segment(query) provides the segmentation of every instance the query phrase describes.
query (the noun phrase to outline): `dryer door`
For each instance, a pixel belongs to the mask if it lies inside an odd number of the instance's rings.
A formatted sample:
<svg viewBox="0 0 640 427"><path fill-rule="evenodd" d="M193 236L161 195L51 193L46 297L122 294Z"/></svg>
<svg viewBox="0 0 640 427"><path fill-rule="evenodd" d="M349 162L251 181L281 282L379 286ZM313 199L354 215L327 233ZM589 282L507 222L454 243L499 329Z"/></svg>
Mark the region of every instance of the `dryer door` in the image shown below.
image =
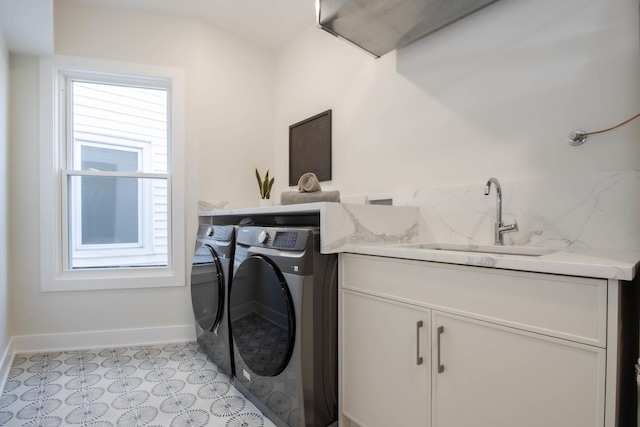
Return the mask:
<svg viewBox="0 0 640 427"><path fill-rule="evenodd" d="M269 258L259 255L252 255L241 263L234 274L231 287L229 306L232 319L231 326L235 347L248 368L258 375L264 377L276 376L282 372L288 364L293 350L295 337L295 314L290 291L282 272Z"/></svg>
<svg viewBox="0 0 640 427"><path fill-rule="evenodd" d="M192 266L191 283L191 291L192 305L197 324L204 330L209 331L213 331L217 328L221 321L224 307L224 274L220 260L214 249L210 246L206 244L202 244L196 249Z"/></svg>

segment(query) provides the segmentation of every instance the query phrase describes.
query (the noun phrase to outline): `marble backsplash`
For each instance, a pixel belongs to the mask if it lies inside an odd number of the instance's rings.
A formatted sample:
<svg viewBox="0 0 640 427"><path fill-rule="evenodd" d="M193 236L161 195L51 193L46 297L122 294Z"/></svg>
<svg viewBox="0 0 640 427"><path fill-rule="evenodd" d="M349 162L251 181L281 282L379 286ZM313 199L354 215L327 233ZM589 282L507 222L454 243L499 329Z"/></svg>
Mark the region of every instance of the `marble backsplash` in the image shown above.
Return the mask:
<svg viewBox="0 0 640 427"><path fill-rule="evenodd" d="M513 181L501 180L503 203L503 222L508 224L517 221L519 230L503 234L506 245L540 246L577 252L586 249L640 250L640 170L629 170L594 174L558 176L531 180ZM369 200L393 198L393 206L409 206L418 208L419 231L403 214L395 221L390 208L389 214L370 216L371 210L359 212L356 201L365 202L365 196L344 196L351 202L331 210L331 218L341 218L336 224L341 224L325 243L332 251L347 243L377 241L434 241L473 244L492 244L494 239L494 225L496 213L496 193L493 187L487 197L483 192L486 181L473 185L369 195ZM246 205L230 202L209 203L200 201L199 212L241 209ZM381 220L387 225L366 223ZM393 230L387 228L393 223Z"/></svg>
<svg viewBox="0 0 640 427"><path fill-rule="evenodd" d="M640 170L630 170L595 174L563 176L523 181L501 181L503 201L503 222L508 224L517 221L520 230L504 234L505 244L538 246L575 251L592 248L628 250L640 250ZM496 213L496 191L492 186L489 196L484 196L485 181L476 185L393 193L393 204L399 206L418 206L420 211L421 239L436 241L477 244L492 244L494 239L494 225Z"/></svg>

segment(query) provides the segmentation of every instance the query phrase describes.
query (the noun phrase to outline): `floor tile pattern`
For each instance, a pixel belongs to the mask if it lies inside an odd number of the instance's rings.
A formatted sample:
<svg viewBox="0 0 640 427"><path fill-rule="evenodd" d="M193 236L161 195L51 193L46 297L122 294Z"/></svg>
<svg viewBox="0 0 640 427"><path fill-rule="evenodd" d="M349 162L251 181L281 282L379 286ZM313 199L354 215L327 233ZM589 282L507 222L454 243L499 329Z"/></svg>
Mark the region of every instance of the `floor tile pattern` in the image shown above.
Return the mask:
<svg viewBox="0 0 640 427"><path fill-rule="evenodd" d="M194 342L163 345L16 355L0 401L0 426L50 427L69 426L104 427L205 427L275 427L266 417L231 384L229 377L218 370Z"/></svg>

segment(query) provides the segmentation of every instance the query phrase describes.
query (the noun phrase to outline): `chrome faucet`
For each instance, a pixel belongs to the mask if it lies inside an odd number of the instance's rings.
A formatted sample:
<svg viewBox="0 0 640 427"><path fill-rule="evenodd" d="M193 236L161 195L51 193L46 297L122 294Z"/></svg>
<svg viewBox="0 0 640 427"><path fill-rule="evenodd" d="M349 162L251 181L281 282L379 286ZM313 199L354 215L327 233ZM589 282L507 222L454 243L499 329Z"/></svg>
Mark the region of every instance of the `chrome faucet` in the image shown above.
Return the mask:
<svg viewBox="0 0 640 427"><path fill-rule="evenodd" d="M491 184L495 185L497 198L496 201L496 211L495 234L495 245L504 245L503 233L518 230L517 221L512 224L503 225L502 218L502 193L501 186L498 180L492 177L487 182L484 189L484 194L489 196Z"/></svg>

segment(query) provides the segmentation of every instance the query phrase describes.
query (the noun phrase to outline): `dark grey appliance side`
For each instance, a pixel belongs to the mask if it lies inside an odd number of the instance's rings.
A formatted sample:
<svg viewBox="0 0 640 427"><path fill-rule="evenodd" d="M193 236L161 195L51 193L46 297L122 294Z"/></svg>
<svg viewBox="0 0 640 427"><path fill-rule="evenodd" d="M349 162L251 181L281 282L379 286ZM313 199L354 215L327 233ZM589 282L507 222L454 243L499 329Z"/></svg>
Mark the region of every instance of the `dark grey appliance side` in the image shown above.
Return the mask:
<svg viewBox="0 0 640 427"><path fill-rule="evenodd" d="M320 240L318 235L314 243L314 325L316 330L321 330L322 334L314 334L314 346L316 350L316 354L320 359L314 366L315 373L314 390L316 416L320 418L315 425L328 425L337 420L338 416L338 283L338 254L320 254Z"/></svg>
<svg viewBox="0 0 640 427"><path fill-rule="evenodd" d="M231 346L230 328L228 316L228 289L235 246L234 238L235 228L230 226L212 226L205 223L199 225L196 243L196 248L192 265L190 290L195 320L196 337L201 350L205 352L210 359L217 364L220 370L230 376L234 376Z"/></svg>

